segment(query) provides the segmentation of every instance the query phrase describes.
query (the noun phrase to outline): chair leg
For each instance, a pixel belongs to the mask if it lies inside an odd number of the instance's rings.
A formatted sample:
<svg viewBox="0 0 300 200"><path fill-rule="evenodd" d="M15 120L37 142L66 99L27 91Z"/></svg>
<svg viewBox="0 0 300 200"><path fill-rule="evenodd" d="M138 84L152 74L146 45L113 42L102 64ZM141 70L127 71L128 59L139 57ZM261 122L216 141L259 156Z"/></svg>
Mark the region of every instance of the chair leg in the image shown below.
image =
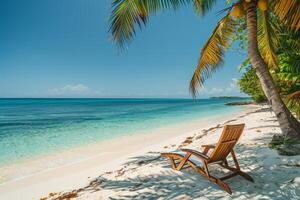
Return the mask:
<svg viewBox="0 0 300 200"><path fill-rule="evenodd" d="M225 168L233 172L233 174L221 178L222 180L232 177L236 175L240 175L241 176L247 180L251 182L254 182L254 179L249 175L241 170L237 159L233 150L231 151L231 155L233 159L235 165L235 169L234 167L230 167L228 164L227 160L225 158L225 161L221 164L220 165Z"/></svg>
<svg viewBox="0 0 300 200"><path fill-rule="evenodd" d="M207 163L205 162L203 162L204 169L202 169L202 173L199 173L206 178L211 182L215 183L216 184L228 193L231 194L232 194L231 188L230 188L228 184L227 184L223 181L222 180L211 175L210 175Z"/></svg>
<svg viewBox="0 0 300 200"><path fill-rule="evenodd" d="M232 149L231 154L232 156L234 161L237 168L237 173L241 176L247 180L251 182L254 182L254 180L251 176L244 172L240 170L239 164L237 160L236 156L233 150Z"/></svg>
<svg viewBox="0 0 300 200"><path fill-rule="evenodd" d="M172 169L176 169L176 165L174 159L171 157L167 157L169 158Z"/></svg>
<svg viewBox="0 0 300 200"><path fill-rule="evenodd" d="M240 170L240 167L235 154L233 149L232 151L231 149L231 155L235 164L237 170Z"/></svg>
<svg viewBox="0 0 300 200"><path fill-rule="evenodd" d="M204 171L205 171L208 178L210 177L210 174L208 168L207 162L203 161Z"/></svg>
<svg viewBox="0 0 300 200"><path fill-rule="evenodd" d="M189 161L189 159L190 155L186 154L188 155L182 156L177 154L165 153L166 154L161 154L161 156L167 157L170 159L171 165L174 170L180 170L184 167L183 166L187 164L188 165L198 172L201 175L206 178L211 182L215 183L216 184L221 188L227 192L227 193L232 194L231 188L230 188L228 184L227 184L222 180L211 175L210 175L208 167L208 165L204 160L203 163L203 167L198 166L193 163L194 162ZM175 159L179 159L181 160L176 166Z"/></svg>
<svg viewBox="0 0 300 200"><path fill-rule="evenodd" d="M254 182L254 180L251 176L244 172L240 170L237 172L240 176L241 176L247 180L251 182Z"/></svg>
<svg viewBox="0 0 300 200"><path fill-rule="evenodd" d="M238 169L231 167L221 164L219 164L223 167L233 172L234 173L227 176L220 178L223 180L230 178L234 176L239 175L247 180L251 182L254 182L254 180L251 176L244 172L239 169Z"/></svg>
<svg viewBox="0 0 300 200"><path fill-rule="evenodd" d="M226 158L223 162L224 165L227 166L228 166L228 162Z"/></svg>
<svg viewBox="0 0 300 200"><path fill-rule="evenodd" d="M211 148L205 147L203 152L202 153L206 155L210 149Z"/></svg>
<svg viewBox="0 0 300 200"><path fill-rule="evenodd" d="M228 193L231 195L232 193L231 189L228 184L227 184L221 180L219 179L217 179L216 182L216 184L226 191Z"/></svg>
<svg viewBox="0 0 300 200"><path fill-rule="evenodd" d="M176 170L180 171L186 163L187 161L191 155L191 153L187 153L183 158L176 168Z"/></svg>
<svg viewBox="0 0 300 200"><path fill-rule="evenodd" d="M178 154L170 153L162 153L161 156L163 157L167 157L169 159L172 169L180 171L182 169L186 167L184 166L188 166L193 168L196 169L196 165L190 161L189 162L189 157L192 155L188 153L184 156Z"/></svg>

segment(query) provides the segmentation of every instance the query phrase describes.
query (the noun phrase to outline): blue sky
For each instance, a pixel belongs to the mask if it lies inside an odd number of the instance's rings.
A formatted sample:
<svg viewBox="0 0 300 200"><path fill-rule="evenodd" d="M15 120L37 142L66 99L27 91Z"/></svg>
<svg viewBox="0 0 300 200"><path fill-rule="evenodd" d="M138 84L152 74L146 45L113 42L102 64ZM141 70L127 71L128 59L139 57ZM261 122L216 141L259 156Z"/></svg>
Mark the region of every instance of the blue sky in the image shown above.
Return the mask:
<svg viewBox="0 0 300 200"><path fill-rule="evenodd" d="M9 0L0 2L0 97L184 97L190 97L188 89L189 82L195 68L201 48L209 36L221 15L216 14L224 4L222 0L206 17L202 18L195 15L190 7L186 7L174 12L160 13L156 16L151 17L150 22L142 32L138 32L136 37L125 52L120 52L116 46L111 42L108 30L109 26L108 21L112 0ZM237 70L244 57L231 49L226 55L224 68L216 73L206 83L204 88L200 93L200 98L211 96L234 95L240 95L236 82L241 75Z"/></svg>

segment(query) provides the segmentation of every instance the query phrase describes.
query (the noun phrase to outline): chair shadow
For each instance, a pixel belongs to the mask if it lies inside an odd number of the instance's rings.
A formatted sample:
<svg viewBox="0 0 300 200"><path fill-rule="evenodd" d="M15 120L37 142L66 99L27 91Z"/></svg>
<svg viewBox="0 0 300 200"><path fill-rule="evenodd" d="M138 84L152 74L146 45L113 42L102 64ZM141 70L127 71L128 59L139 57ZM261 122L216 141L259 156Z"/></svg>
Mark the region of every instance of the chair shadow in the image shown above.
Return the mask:
<svg viewBox="0 0 300 200"><path fill-rule="evenodd" d="M248 130L258 129L269 128L279 128L279 125L261 125L263 126L259 126L248 128Z"/></svg>
<svg viewBox="0 0 300 200"><path fill-rule="evenodd" d="M259 113L264 112L262 113L267 112L272 112L272 108L271 107L268 107L264 108L260 108L256 110L249 112L246 114Z"/></svg>
<svg viewBox="0 0 300 200"><path fill-rule="evenodd" d="M233 199L237 198L242 199L299 199L300 193L300 186L291 181L296 177L300 177L299 172L299 167L286 166L282 164L283 157L279 157L277 153L265 146L257 148L257 146L241 145L236 145L237 156L242 170L246 172L255 179L254 183L249 182L239 176L233 178L226 181L231 187L233 194L229 195L215 184L210 182L192 169L187 169L180 172L171 169L168 160L160 157L158 152L151 152L144 156L132 157L124 166L135 166L133 167L126 167L121 175L142 167L160 166L162 170L158 173L149 175L138 175L132 178L122 179L110 179L99 176L86 187L79 190L82 191L93 193L103 189L108 190L113 190L118 192L117 198L113 196L109 199L122 199L126 200L133 199L139 200L146 199L209 199ZM212 173L220 173L220 169L216 167L212 169Z"/></svg>

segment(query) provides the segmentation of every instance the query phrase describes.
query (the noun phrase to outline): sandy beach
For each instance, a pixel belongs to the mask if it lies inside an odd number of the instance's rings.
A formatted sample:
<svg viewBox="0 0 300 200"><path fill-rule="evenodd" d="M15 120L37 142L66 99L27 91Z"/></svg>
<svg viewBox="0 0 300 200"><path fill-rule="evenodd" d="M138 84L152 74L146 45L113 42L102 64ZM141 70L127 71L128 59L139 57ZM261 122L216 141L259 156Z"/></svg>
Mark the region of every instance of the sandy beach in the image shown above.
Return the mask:
<svg viewBox="0 0 300 200"><path fill-rule="evenodd" d="M0 200L213 200L218 199L257 200L300 200L300 0L193 0L127 0L95 1L11 0L1 2L0 88Z"/></svg>
<svg viewBox="0 0 300 200"><path fill-rule="evenodd" d="M281 132L272 113L267 107L257 106L247 106L244 111L227 116L212 117L193 122L163 127L148 134L129 136L87 146L53 155L49 155L1 169L1 176L6 178L0 186L0 199L67 199L71 197L82 199L189 199L233 198L242 199L297 199L300 195L300 161L300 156L287 157L278 155L276 151L266 147L273 134ZM159 153L173 151L183 146L199 150L202 144L208 144L216 142L224 124L246 123L246 128L236 149L242 169L252 175L256 183L250 183L237 176L227 181L232 188L233 195L229 195L191 170L180 172L171 169L167 160L159 157Z"/></svg>

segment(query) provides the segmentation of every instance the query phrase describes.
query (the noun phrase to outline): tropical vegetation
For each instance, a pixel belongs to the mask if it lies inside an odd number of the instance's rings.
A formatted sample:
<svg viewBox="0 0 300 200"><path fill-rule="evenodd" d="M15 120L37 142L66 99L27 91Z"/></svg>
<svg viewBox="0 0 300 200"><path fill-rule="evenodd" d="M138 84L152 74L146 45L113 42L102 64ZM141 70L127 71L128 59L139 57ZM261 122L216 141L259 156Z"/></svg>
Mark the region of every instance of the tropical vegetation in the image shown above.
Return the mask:
<svg viewBox="0 0 300 200"><path fill-rule="evenodd" d="M278 120L283 135L279 136L273 137L274 142L279 140L286 141L295 141L300 142L300 123L290 112L282 100L269 70L278 70L278 59L275 51L279 44L277 34L277 29L276 25L271 18L276 17L281 24L289 28L291 32L296 32L300 27L300 2L296 0L235 0L235 1L227 0L222 11L224 15L220 20L209 39L201 50L200 57L193 76L190 83L190 91L195 98L198 88L202 87L206 79L210 77L214 72L220 68L224 59L224 52L229 49L236 35L236 32L243 26L247 35L247 40L248 54L252 68L254 69L261 85L262 89ZM149 17L167 9L171 9L175 10L180 7L188 4L192 6L195 13L200 16L206 14L216 4L217 0L114 0L112 6L113 8L110 19L110 32L112 33L113 39L120 47L126 46L134 36L138 26L140 29L149 22Z"/></svg>
<svg viewBox="0 0 300 200"><path fill-rule="evenodd" d="M299 39L300 35L300 31L294 32L289 31L286 27L281 27L280 32L276 33L279 35L279 47L276 51L278 59L278 70L270 69L270 72L274 80L279 92L281 96L284 100L289 109L296 114L296 116L300 119L300 57L300 43ZM259 79L251 65L247 58L242 66L241 65L241 70L245 70L245 72L239 81L240 90L245 93L249 95L256 102L262 102L267 101L267 99L263 92Z"/></svg>

